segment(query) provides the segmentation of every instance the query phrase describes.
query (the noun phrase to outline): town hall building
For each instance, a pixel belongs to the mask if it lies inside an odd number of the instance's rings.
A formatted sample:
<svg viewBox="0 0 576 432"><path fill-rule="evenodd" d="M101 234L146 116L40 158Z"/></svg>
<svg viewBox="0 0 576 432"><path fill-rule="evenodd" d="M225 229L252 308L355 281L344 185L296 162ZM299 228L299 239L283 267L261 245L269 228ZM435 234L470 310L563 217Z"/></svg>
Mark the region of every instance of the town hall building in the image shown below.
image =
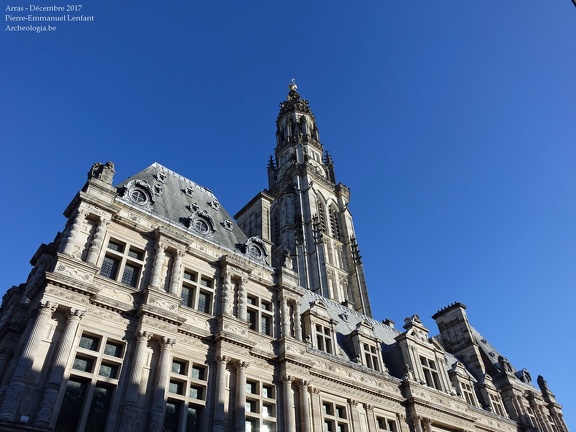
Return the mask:
<svg viewBox="0 0 576 432"><path fill-rule="evenodd" d="M276 122L276 146L268 164L268 187L232 216L210 190L157 163L117 183L112 162L93 164L87 181L65 210L66 225L50 244L42 244L31 259L32 268L27 281L6 291L0 312L0 431L111 432L514 432L568 432L560 406L542 376L534 379L528 371L516 367L468 321L465 305L457 302L443 307L433 315L439 333L431 332L415 314L399 324L374 318L349 205L350 190L336 179L333 160L320 141L319 129L309 104L291 83Z"/></svg>

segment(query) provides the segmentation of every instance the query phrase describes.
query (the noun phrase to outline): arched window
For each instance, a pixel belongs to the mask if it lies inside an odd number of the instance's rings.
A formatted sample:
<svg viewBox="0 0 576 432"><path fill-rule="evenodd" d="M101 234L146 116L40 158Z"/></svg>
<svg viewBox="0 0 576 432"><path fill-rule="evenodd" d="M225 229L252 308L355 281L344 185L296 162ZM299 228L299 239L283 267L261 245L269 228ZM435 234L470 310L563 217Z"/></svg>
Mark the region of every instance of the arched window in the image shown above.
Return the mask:
<svg viewBox="0 0 576 432"><path fill-rule="evenodd" d="M332 204L329 208L330 225L332 234L332 237L336 238L336 239L341 241L341 236L340 225L339 216L337 211L333 205Z"/></svg>
<svg viewBox="0 0 576 432"><path fill-rule="evenodd" d="M325 213L325 209L323 204L319 198L317 201L318 220L321 232L326 232Z"/></svg>

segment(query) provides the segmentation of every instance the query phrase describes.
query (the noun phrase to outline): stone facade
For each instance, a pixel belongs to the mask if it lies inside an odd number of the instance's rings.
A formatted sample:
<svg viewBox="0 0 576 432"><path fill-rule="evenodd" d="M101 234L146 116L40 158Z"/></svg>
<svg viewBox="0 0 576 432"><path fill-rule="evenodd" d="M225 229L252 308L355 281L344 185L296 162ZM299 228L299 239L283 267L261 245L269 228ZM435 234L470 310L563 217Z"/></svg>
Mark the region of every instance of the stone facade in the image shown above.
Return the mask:
<svg viewBox="0 0 576 432"><path fill-rule="evenodd" d="M517 370L469 324L464 304L454 303L433 315L441 334L432 338L417 315L407 318L402 328L372 318L361 259L348 206L349 190L336 182L332 158L323 150L314 116L293 83L278 115L275 157L268 165L269 189L258 194L236 216L237 224L210 191L156 163L113 187L114 164L95 164L88 173L88 181L64 212L69 222L51 244L42 244L30 262L33 267L26 283L11 288L4 297L0 317L0 431L119 431L126 432L187 431L419 432L462 431L502 432L522 431L567 432L560 407L542 376L535 386L527 370Z"/></svg>

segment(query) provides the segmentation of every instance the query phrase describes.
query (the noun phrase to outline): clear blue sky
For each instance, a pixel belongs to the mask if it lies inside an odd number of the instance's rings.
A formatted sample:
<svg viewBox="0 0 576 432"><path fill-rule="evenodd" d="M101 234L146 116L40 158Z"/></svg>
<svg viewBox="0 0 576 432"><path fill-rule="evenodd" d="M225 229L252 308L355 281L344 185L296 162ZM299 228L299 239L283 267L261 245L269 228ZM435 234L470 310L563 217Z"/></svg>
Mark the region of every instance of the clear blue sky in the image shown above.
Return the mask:
<svg viewBox="0 0 576 432"><path fill-rule="evenodd" d="M275 119L291 78L295 78L302 96L309 99L319 125L321 141L335 158L337 179L352 189L351 205L376 319L391 318L401 327L405 317L418 313L435 335L432 313L454 301L466 303L472 324L518 368L527 368L534 378L542 373L562 404L569 427L576 428L575 375L569 367L576 356L571 319L575 304L576 272L576 87L576 9L570 0L396 1L307 1L87 0L81 13L96 17L93 23L64 23L53 33L21 33L1 31L0 38L0 110L3 194L1 220L4 229L0 291L24 281L30 268L28 262L41 242L50 242L66 222L61 213L85 181L86 173L94 161L114 161L117 183L155 161L211 189L232 215L267 184L266 164L275 144ZM3 4L21 4L23 0L3 0Z"/></svg>

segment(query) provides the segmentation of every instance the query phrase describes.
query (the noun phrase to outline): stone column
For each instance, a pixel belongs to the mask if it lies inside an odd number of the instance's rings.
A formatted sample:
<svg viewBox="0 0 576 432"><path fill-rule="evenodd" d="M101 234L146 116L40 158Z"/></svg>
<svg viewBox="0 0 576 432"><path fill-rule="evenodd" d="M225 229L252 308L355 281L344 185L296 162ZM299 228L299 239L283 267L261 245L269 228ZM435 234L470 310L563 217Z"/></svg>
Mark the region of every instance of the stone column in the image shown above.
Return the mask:
<svg viewBox="0 0 576 432"><path fill-rule="evenodd" d="M287 338L291 336L290 329L291 323L291 319L289 310L288 299L284 295L280 298L281 306L281 317L282 333L282 337Z"/></svg>
<svg viewBox="0 0 576 432"><path fill-rule="evenodd" d="M298 341L302 341L302 334L301 321L299 309L300 303L301 305L300 301L295 301L293 304L294 309L293 312L294 328L295 336Z"/></svg>
<svg viewBox="0 0 576 432"><path fill-rule="evenodd" d="M48 321L56 310L58 305L48 301L43 301L39 307L39 312L33 327L17 365L14 373L7 388L3 402L0 408L0 420L11 422L15 420L16 413L21 401L26 386L28 381L28 375L32 367L34 360L34 356L43 333L45 333Z"/></svg>
<svg viewBox="0 0 576 432"><path fill-rule="evenodd" d="M151 288L160 289L160 285L162 281L162 270L165 258L165 246L162 242L158 242L155 249L155 255L153 263L151 280L150 285Z"/></svg>
<svg viewBox="0 0 576 432"><path fill-rule="evenodd" d="M172 356L171 351L176 341L175 339L171 339L163 336L160 342L161 350L159 362L158 363L156 387L154 392L152 408L151 407L149 432L161 432L163 429L163 424L165 408L165 395L172 363Z"/></svg>
<svg viewBox="0 0 576 432"><path fill-rule="evenodd" d="M247 321L247 311L246 307L247 303L247 293L246 286L248 279L245 277L241 277L238 288L238 318L243 321Z"/></svg>
<svg viewBox="0 0 576 432"><path fill-rule="evenodd" d="M232 304L231 291L232 284L231 283L231 275L229 271L224 270L221 277L223 282L222 287L222 309L221 314L225 316L231 315L231 308Z"/></svg>
<svg viewBox="0 0 576 432"><path fill-rule="evenodd" d="M35 419L34 426L44 428L49 425L64 373L67 364L72 351L72 347L74 340L80 321L86 313L84 311L72 308L68 312L67 323L61 338L53 363L40 407Z"/></svg>
<svg viewBox="0 0 576 432"><path fill-rule="evenodd" d="M180 288L181 284L181 270L183 257L185 253L183 251L177 250L174 255L174 258L170 277L170 281L169 292L175 295L179 295Z"/></svg>
<svg viewBox="0 0 576 432"><path fill-rule="evenodd" d="M110 222L110 220L102 217L99 220L94 236L91 242L86 260L87 263L96 265L98 257L105 235L107 226Z"/></svg>
<svg viewBox="0 0 576 432"><path fill-rule="evenodd" d="M85 211L81 209L78 209L73 221L67 233L66 238L64 242L60 247L60 251L65 255L74 256L77 238L86 215Z"/></svg>
<svg viewBox="0 0 576 432"><path fill-rule="evenodd" d="M300 398L300 402L301 422L302 432L312 432L312 427L311 423L312 415L310 407L309 386L309 381L302 380L299 382Z"/></svg>
<svg viewBox="0 0 576 432"><path fill-rule="evenodd" d="M296 431L294 399L292 388L293 377L284 375L282 378L284 394L284 426L286 431Z"/></svg>
<svg viewBox="0 0 576 432"><path fill-rule="evenodd" d="M130 365L130 374L128 378L128 386L121 417L120 432L132 432L138 416L136 406L138 398L142 371L145 365L147 343L153 335L148 332L138 332L135 336L137 341L133 359Z"/></svg>
<svg viewBox="0 0 576 432"><path fill-rule="evenodd" d="M224 432L224 417L225 411L224 411L226 388L226 366L229 358L224 356L218 356L216 360L217 367L215 403L214 412L213 432Z"/></svg>
<svg viewBox="0 0 576 432"><path fill-rule="evenodd" d="M236 400L235 431L240 432L244 432L245 430L246 418L245 414L246 408L246 375L245 370L248 368L249 364L245 362L238 361L236 365L237 374L236 389Z"/></svg>
<svg viewBox="0 0 576 432"><path fill-rule="evenodd" d="M368 430L371 431L376 431L378 430L374 411L374 406L366 403L364 405L365 412L366 410L366 414L368 425Z"/></svg>

